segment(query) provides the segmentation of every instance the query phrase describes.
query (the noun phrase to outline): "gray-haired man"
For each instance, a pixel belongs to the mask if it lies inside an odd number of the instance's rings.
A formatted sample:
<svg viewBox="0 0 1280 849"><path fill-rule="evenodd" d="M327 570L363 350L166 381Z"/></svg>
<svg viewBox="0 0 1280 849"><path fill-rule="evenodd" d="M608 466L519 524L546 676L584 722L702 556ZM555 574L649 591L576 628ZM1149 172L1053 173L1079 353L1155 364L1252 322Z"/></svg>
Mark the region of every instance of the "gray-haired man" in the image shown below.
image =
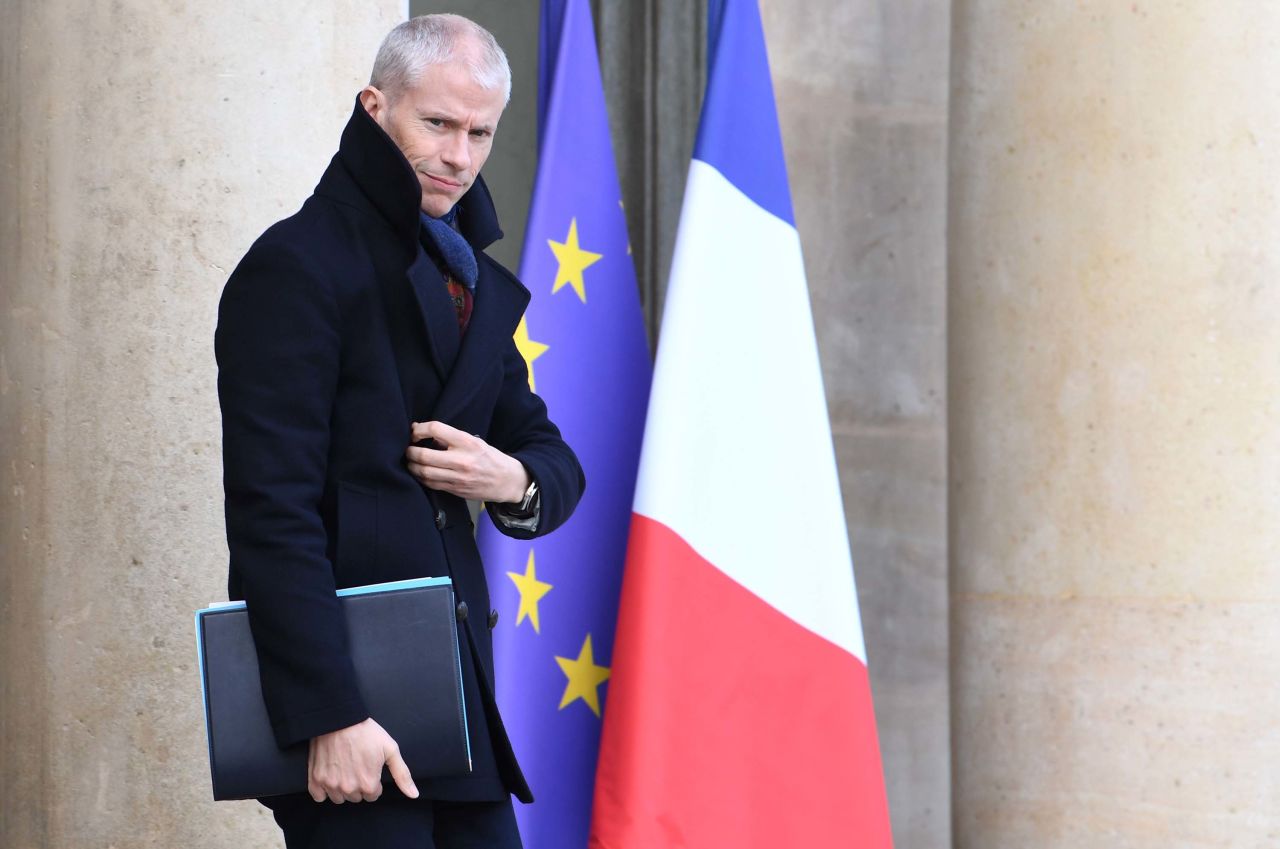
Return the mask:
<svg viewBox="0 0 1280 849"><path fill-rule="evenodd" d="M247 600L269 713L280 746L310 743L309 794L268 799L290 849L329 847L520 847L509 795L532 801L495 704L488 596L466 500L483 499L500 530L522 539L548 533L569 517L585 485L580 466L528 384L526 368L511 338L530 295L518 281L481 251L502 235L480 174L511 88L506 58L487 30L457 15L414 18L392 31L379 51L370 85L362 90L333 161L301 211L264 232L234 272L223 295L216 342L222 410L231 596ZM416 784L394 741L366 710L353 673L335 590L340 587L449 574L458 594L464 692L471 733L473 773ZM395 782L383 787L384 767Z"/></svg>

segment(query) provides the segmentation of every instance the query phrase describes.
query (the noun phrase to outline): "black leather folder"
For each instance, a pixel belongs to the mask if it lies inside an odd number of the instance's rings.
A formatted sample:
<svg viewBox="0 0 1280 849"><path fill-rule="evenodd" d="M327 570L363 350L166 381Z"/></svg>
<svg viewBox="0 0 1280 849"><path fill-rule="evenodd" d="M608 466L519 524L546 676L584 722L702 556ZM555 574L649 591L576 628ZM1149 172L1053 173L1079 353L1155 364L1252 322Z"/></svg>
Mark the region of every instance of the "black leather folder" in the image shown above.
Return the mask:
<svg viewBox="0 0 1280 849"><path fill-rule="evenodd" d="M449 578L428 578L340 590L338 594L347 620L350 648L360 690L373 718L396 740L415 779L462 775L471 771L453 589ZM213 606L196 612L196 628L214 799L219 800L254 798L307 791L308 742L281 750L275 742L263 699L256 653L243 601Z"/></svg>

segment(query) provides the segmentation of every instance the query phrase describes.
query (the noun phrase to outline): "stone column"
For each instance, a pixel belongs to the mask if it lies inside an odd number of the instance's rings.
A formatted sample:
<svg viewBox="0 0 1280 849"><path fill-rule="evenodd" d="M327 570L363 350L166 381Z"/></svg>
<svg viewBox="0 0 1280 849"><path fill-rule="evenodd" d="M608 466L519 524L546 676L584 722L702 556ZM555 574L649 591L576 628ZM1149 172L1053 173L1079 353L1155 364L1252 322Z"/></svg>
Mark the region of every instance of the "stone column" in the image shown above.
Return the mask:
<svg viewBox="0 0 1280 849"><path fill-rule="evenodd" d="M949 366L955 845L978 848L1272 846L1280 837L1280 392L1280 7L1241 0L1159 2L958 0L954 5L950 207Z"/></svg>
<svg viewBox="0 0 1280 849"><path fill-rule="evenodd" d="M0 388L0 843L7 847L278 847L265 811L253 803L213 804L210 795L192 622L193 609L224 595L226 553L221 508L219 432L212 339L217 299L228 273L260 230L298 207L327 163L382 35L406 14L401 0L328 0L296 6L257 2L191 3L144 0L91 4L56 1L7 3L0 15Z"/></svg>
<svg viewBox="0 0 1280 849"><path fill-rule="evenodd" d="M797 223L803 246L859 593L896 849L939 849L949 844L950 804L946 518L946 226L949 4L935 0L809 0L801 6L782 0L761 2Z"/></svg>

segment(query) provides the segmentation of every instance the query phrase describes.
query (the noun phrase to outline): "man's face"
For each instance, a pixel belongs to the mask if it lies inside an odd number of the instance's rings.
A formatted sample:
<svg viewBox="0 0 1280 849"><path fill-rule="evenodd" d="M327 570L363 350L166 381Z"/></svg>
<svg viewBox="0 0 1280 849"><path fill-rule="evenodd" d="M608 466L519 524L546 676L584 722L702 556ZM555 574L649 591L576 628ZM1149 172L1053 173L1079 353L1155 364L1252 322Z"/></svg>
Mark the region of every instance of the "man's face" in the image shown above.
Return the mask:
<svg viewBox="0 0 1280 849"><path fill-rule="evenodd" d="M501 88L485 89L475 82L466 66L457 61L427 66L416 85L402 92L392 101L379 89L368 87L361 92L361 104L398 146L416 173L422 189L421 210L434 217L444 215L471 186L490 153L493 136L505 105Z"/></svg>

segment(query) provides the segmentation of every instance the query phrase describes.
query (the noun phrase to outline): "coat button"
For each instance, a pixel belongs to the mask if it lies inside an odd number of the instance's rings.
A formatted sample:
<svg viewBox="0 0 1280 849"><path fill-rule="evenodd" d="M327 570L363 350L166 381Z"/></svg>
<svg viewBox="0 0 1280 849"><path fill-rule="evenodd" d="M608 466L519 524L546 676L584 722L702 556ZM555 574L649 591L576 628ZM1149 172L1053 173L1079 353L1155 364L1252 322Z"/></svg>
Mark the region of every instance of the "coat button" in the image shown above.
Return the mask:
<svg viewBox="0 0 1280 849"><path fill-rule="evenodd" d="M468 617L468 607L465 601L457 603L456 613L458 621L466 621Z"/></svg>
<svg viewBox="0 0 1280 849"><path fill-rule="evenodd" d="M499 614L497 610L491 610L488 617L488 627L491 631L495 628L499 618Z"/></svg>
<svg viewBox="0 0 1280 849"><path fill-rule="evenodd" d="M437 529L444 530L447 520L446 512L442 509L438 509L435 516L435 522Z"/></svg>

